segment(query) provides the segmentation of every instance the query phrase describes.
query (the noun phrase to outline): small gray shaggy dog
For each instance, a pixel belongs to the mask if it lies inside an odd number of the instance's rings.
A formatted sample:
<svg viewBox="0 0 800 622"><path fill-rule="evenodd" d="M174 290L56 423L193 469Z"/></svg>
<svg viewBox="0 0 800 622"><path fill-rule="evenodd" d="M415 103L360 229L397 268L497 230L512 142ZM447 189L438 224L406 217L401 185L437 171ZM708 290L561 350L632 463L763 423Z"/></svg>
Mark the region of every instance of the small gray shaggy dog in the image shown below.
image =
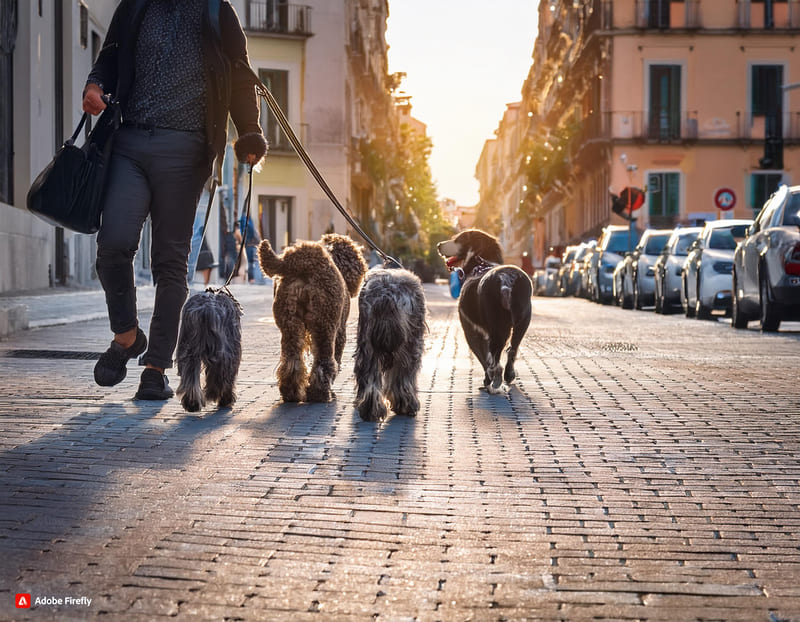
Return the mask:
<svg viewBox="0 0 800 622"><path fill-rule="evenodd" d="M368 272L358 299L359 312L355 358L355 374L357 385L356 408L364 421L382 421L387 415L387 402L396 414L414 416L418 413L417 379L422 359L426 326L426 307L424 293L420 279L411 272L401 269L374 268Z"/></svg>
<svg viewBox="0 0 800 622"><path fill-rule="evenodd" d="M226 287L218 290L210 289L194 295L187 300L182 310L176 357L178 369L181 380L176 392L185 410L192 412L199 411L207 401L216 402L220 408L230 407L236 402L235 382L241 362L242 350L241 324L242 308ZM205 389L201 388L201 368L205 368Z"/></svg>

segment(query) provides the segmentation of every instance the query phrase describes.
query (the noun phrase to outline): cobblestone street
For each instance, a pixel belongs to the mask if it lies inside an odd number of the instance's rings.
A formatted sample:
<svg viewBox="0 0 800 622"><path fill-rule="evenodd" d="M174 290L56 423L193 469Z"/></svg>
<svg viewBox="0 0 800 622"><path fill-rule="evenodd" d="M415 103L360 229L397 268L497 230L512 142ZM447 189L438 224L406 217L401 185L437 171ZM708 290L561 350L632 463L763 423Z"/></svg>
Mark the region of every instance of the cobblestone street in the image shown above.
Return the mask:
<svg viewBox="0 0 800 622"><path fill-rule="evenodd" d="M520 376L507 397L478 390L484 375L466 347L454 303L443 286L427 286L430 329L420 382L422 408L417 418L391 417L380 425L362 422L353 409L354 316L334 403L282 405L275 380L280 338L271 316L271 288L240 287L245 310L244 353L235 408L189 415L175 399L162 403L132 401L140 373L130 362L127 380L108 390L93 384L91 353L104 350L111 335L104 319L31 329L0 343L0 619L7 620L388 620L685 620L800 621L800 325L787 323L779 334L731 330L728 320L704 321L603 307L583 300L534 298L534 316L516 367ZM16 609L16 593L43 598L92 600Z"/></svg>

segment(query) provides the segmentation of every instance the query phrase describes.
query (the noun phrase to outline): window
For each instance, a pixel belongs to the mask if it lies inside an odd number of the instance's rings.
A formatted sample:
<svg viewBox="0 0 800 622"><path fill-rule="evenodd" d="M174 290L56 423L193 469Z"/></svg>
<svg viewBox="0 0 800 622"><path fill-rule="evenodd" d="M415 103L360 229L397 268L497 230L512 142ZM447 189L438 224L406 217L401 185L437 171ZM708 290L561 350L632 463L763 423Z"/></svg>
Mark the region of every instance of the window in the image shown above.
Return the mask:
<svg viewBox="0 0 800 622"><path fill-rule="evenodd" d="M288 71L267 69L259 69L259 76L272 94L283 112L288 118ZM291 151L291 146L287 138L279 126L277 120L266 104L263 104L260 122L266 138L270 146L270 151Z"/></svg>
<svg viewBox="0 0 800 622"><path fill-rule="evenodd" d="M280 252L286 247L294 242L292 223L293 219L293 197L270 196L262 195L259 198L259 221L261 238L269 240L276 252Z"/></svg>
<svg viewBox="0 0 800 622"><path fill-rule="evenodd" d="M650 226L657 228L669 228L674 227L680 212L680 173L657 172L648 174L648 182L647 193L649 197L649 214Z"/></svg>
<svg viewBox="0 0 800 622"><path fill-rule="evenodd" d="M10 204L13 203L13 129L14 125L13 116L13 55L17 32L17 2L1 2L0 7L0 21L4 26L0 31L0 84L5 85L0 91L0 200Z"/></svg>
<svg viewBox="0 0 800 622"><path fill-rule="evenodd" d="M750 191L750 206L753 211L754 217L758 214L769 197L778 187L783 179L781 173L753 173L751 176Z"/></svg>
<svg viewBox="0 0 800 622"><path fill-rule="evenodd" d="M647 9L647 28L657 28L662 29L670 27L670 6L673 0L647 0L646 11Z"/></svg>
<svg viewBox="0 0 800 622"><path fill-rule="evenodd" d="M651 65L649 69L649 85L650 83L648 138L660 141L672 141L680 138L681 110L681 65Z"/></svg>
<svg viewBox="0 0 800 622"><path fill-rule="evenodd" d="M87 5L81 0L79 4L80 29L80 33L79 37L80 45L83 49L87 49L89 42L89 30L88 26L89 20L89 13Z"/></svg>

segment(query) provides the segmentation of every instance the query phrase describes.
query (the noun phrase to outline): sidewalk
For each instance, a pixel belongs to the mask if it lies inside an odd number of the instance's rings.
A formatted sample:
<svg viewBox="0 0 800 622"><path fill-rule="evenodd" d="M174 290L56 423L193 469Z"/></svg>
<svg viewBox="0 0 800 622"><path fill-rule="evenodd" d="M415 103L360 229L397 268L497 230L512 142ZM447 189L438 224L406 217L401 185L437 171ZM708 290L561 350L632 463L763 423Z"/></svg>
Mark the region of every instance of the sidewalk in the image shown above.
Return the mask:
<svg viewBox="0 0 800 622"><path fill-rule="evenodd" d="M75 289L53 288L45 291L16 296L0 296L0 340L24 330L107 318L104 294L101 289ZM154 302L155 290L153 285L137 286L137 305L141 314L152 311ZM231 286L232 291L244 299L254 296L262 296L264 287L271 291L271 284L265 285L236 284ZM192 287L191 292L201 291L205 288L196 282Z"/></svg>

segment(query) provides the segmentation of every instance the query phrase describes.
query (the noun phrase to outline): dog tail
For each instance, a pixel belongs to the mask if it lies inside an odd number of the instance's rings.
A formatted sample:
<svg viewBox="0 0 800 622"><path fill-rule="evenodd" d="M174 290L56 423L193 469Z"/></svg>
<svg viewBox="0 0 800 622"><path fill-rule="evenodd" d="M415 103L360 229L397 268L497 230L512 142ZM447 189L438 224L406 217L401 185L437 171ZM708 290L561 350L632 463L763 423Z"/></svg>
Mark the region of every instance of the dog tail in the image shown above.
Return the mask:
<svg viewBox="0 0 800 622"><path fill-rule="evenodd" d="M259 261L262 271L267 275L271 277L277 274L281 275L284 262L275 254L268 239L263 239L258 246L258 253Z"/></svg>

